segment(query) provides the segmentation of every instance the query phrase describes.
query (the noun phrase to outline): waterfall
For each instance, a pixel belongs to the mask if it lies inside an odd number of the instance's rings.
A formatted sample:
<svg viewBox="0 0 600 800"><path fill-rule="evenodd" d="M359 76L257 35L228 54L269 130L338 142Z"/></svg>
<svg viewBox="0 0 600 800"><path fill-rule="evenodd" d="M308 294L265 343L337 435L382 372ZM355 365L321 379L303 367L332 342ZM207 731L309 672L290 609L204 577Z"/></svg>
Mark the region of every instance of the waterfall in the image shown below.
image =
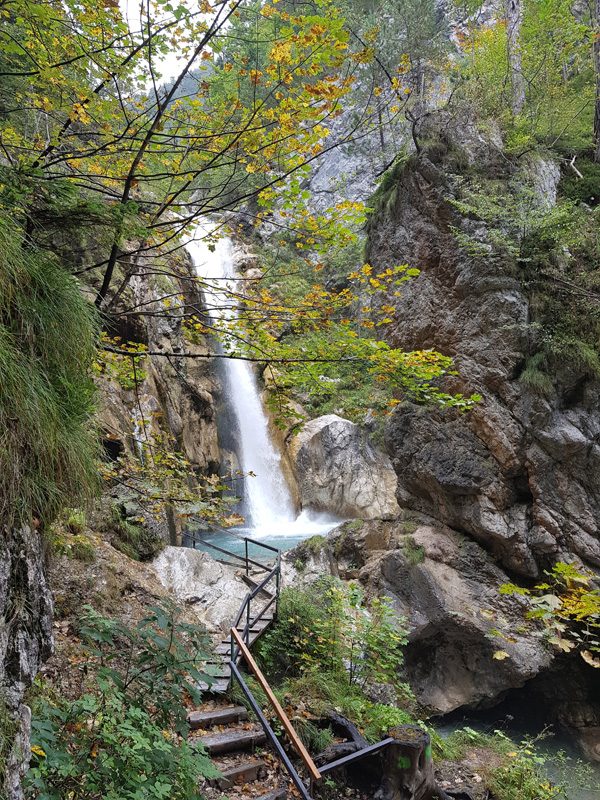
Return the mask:
<svg viewBox="0 0 600 800"><path fill-rule="evenodd" d="M270 436L267 416L263 407L256 378L250 362L232 358L224 360L225 389L238 429L238 455L241 468L245 475L246 504L251 527L259 532L276 534L289 527L296 519L294 503L281 466L281 456ZM214 244L212 252L203 238L210 232L208 228L198 226L195 232L195 239L188 241L187 248L193 260L197 274L206 280L208 313L216 327L222 327L236 317L236 296L238 292L231 239L222 237ZM235 340L223 344L235 348Z"/></svg>
<svg viewBox="0 0 600 800"><path fill-rule="evenodd" d="M251 362L233 358L224 360L225 394L237 425L237 452L241 469L245 475L245 498L247 510L247 523L256 537L292 537L301 538L330 530L339 521L327 515L304 512L297 516L292 497L282 466L282 457L270 434L268 418L262 402L257 381ZM228 323L235 320L240 292L236 272L231 239L223 236L209 246L206 240L213 228L210 224L197 226L186 246L193 261L196 273L205 281L207 312L216 328L227 330ZM223 344L225 352L229 349L238 350L234 336L224 335Z"/></svg>
<svg viewBox="0 0 600 800"><path fill-rule="evenodd" d="M132 435L134 448L139 459L143 465L145 461L144 450L145 439L144 432L144 425L142 415L138 407L134 406L132 410L132 414L133 430Z"/></svg>

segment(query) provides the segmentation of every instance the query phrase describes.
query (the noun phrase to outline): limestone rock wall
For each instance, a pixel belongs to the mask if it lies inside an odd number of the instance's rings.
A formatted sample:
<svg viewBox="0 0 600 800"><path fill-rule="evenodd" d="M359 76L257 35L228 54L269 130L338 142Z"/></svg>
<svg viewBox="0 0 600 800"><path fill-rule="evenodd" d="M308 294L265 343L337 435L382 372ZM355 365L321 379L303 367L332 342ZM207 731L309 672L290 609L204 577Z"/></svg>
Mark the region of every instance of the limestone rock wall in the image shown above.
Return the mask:
<svg viewBox="0 0 600 800"><path fill-rule="evenodd" d="M109 369L99 375L100 405L99 420L106 450L114 457L124 452L138 455L144 442L160 451L178 451L201 476L217 473L223 460L218 431L218 410L222 402L219 374L210 355L212 346L208 338L193 333L192 337L184 331L181 299L163 300L179 294L187 311L202 317L203 300L191 279L194 275L192 264L184 251L165 263L159 261L158 266L150 259L139 267L141 275L132 277L126 293L120 297L109 320L108 333L119 337L124 342L140 343L146 346L149 353L139 365L139 382L136 390L131 388ZM180 532L165 530L164 537L173 540ZM183 351L193 357L182 357Z"/></svg>
<svg viewBox="0 0 600 800"><path fill-rule="evenodd" d="M21 800L23 796L20 783L29 763L30 710L24 701L25 691L29 688L41 665L50 654L52 647L52 600L45 575L42 537L38 531L25 527L20 529L2 530L0 541L0 796L9 800Z"/></svg>
<svg viewBox="0 0 600 800"><path fill-rule="evenodd" d="M448 384L450 389L468 394L479 392L483 399L472 412L462 415L453 411L432 412L406 402L397 407L387 427L387 448L398 477L398 503L428 514L479 541L512 574L534 577L553 559L576 556L592 566L600 566L600 410L600 387L593 380L579 379L573 386L563 385L557 375L553 397L544 398L531 392L519 379L527 357L535 350L537 334L528 298L521 284L514 260L489 256L489 260L469 257L458 244L456 232L477 237L480 222L454 207L464 175L483 174L504 181L515 177L531 184L540 204L554 203L559 172L555 163L542 158L514 166L502 153L502 141L470 124L439 116L429 132L435 143L411 158L398 173L393 198L371 219L367 257L376 269L404 262L421 269L421 276L403 287L402 296L394 300L399 313L387 337L392 344L407 349L435 348L454 358L459 375Z"/></svg>
<svg viewBox="0 0 600 800"><path fill-rule="evenodd" d="M328 537L320 549L300 545L283 558L285 582L302 584L319 574L330 573L346 580L358 580L370 595L384 596L390 599L401 624L408 629L409 643L406 649L406 675L420 703L432 713L446 713L458 708L492 701L510 689L521 686L550 665L553 655L542 639L522 627L522 598L500 595L497 588L508 579L507 574L493 562L481 546L431 518L412 513L391 521L378 520L346 523ZM496 650L506 651L507 658L494 660ZM494 635L495 630L511 635L506 639Z"/></svg>

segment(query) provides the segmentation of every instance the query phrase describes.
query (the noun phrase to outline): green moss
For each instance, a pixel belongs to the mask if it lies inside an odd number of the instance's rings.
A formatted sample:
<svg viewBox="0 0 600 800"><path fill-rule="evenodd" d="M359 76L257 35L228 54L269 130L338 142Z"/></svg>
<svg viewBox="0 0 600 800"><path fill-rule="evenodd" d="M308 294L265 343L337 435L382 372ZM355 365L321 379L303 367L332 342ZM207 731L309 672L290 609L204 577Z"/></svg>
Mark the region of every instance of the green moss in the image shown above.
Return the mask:
<svg viewBox="0 0 600 800"><path fill-rule="evenodd" d="M425 552L424 548L416 543L412 536L408 535L403 540L401 544L403 554L410 565L415 566L423 562L425 558Z"/></svg>
<svg viewBox="0 0 600 800"><path fill-rule="evenodd" d="M296 548L296 563L301 564L300 572L304 569L310 557L315 556L322 552L327 543L327 538L321 535L315 535L300 543Z"/></svg>
<svg viewBox="0 0 600 800"><path fill-rule="evenodd" d="M64 556L89 563L95 559L95 548L85 532L86 519L84 511L77 509L67 509L48 530L46 538L50 553L56 556Z"/></svg>
<svg viewBox="0 0 600 800"><path fill-rule="evenodd" d="M419 522L416 521L407 516L406 516L401 523L400 526L402 533L408 535L413 534L417 530L419 526Z"/></svg>
<svg viewBox="0 0 600 800"><path fill-rule="evenodd" d="M163 549L164 543L159 534L145 525L130 521L117 506L112 506L110 513L110 517L107 523L108 532L112 533L111 544L118 550L134 560L143 561L152 559Z"/></svg>

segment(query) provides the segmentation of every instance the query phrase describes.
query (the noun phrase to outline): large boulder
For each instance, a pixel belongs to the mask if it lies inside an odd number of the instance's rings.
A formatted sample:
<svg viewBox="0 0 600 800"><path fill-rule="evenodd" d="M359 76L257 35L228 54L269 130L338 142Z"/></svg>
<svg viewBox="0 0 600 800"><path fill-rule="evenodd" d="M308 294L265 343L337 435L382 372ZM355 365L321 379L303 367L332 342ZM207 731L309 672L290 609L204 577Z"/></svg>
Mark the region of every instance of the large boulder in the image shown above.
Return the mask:
<svg viewBox="0 0 600 800"><path fill-rule="evenodd" d="M249 590L235 568L218 562L207 553L190 548L169 546L165 548L151 564L163 586L179 601L189 606L211 631L227 633L233 623L240 607Z"/></svg>
<svg viewBox="0 0 600 800"><path fill-rule="evenodd" d="M551 665L553 654L542 638L523 627L523 599L518 597L501 595L498 588L510 579L478 544L427 517L413 515L411 519L346 524L322 541L320 548L313 547L309 558L301 545L283 558L285 582L302 584L317 572L331 573L344 579L357 579L369 595L388 596L398 616L399 624L407 627L409 638L405 653L406 675L420 703L435 714L444 714L460 707L494 703L509 690L523 685Z"/></svg>
<svg viewBox="0 0 600 800"><path fill-rule="evenodd" d="M500 595L499 587L508 580L507 575L494 565L481 547L442 526L421 525L409 535L410 544L400 541L400 546L385 555L379 563L379 573L375 579L381 592L392 598L395 609L408 620L410 635L406 664L411 685L424 705L437 713L445 713L461 707L489 703L510 689L521 686L549 665L554 657L541 638L523 629L523 608L521 599ZM494 653L503 654L499 660Z"/></svg>
<svg viewBox="0 0 600 800"><path fill-rule="evenodd" d="M364 431L349 420L331 414L309 421L292 441L290 449L303 507L332 513L342 518L356 518L367 519L396 517L399 512L396 496L397 478L388 457L373 447Z"/></svg>

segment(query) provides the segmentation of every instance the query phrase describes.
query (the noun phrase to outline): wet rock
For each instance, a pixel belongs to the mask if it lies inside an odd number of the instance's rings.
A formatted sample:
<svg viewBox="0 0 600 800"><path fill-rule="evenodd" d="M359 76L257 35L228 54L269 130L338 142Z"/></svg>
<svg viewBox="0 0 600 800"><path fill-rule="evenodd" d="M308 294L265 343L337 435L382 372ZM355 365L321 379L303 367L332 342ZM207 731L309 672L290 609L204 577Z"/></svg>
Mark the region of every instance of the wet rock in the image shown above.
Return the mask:
<svg viewBox="0 0 600 800"><path fill-rule="evenodd" d="M285 582L302 583L319 572L359 580L368 594L388 597L410 635L405 654L406 675L420 703L434 713L446 713L462 706L492 703L511 688L523 685L550 665L554 656L540 637L523 628L523 602L521 598L501 595L498 588L510 578L491 561L486 551L475 542L427 517L413 515L402 520L364 522L359 529L355 522L347 523L328 536L322 547L302 564L298 563L298 547L283 558ZM502 659L494 659L495 651L505 651Z"/></svg>
<svg viewBox="0 0 600 800"><path fill-rule="evenodd" d="M336 415L332 414L309 421L292 441L290 448L303 507L332 513L344 518L394 518L400 510L395 495L397 479L388 457L373 447L364 431L353 423Z"/></svg>

